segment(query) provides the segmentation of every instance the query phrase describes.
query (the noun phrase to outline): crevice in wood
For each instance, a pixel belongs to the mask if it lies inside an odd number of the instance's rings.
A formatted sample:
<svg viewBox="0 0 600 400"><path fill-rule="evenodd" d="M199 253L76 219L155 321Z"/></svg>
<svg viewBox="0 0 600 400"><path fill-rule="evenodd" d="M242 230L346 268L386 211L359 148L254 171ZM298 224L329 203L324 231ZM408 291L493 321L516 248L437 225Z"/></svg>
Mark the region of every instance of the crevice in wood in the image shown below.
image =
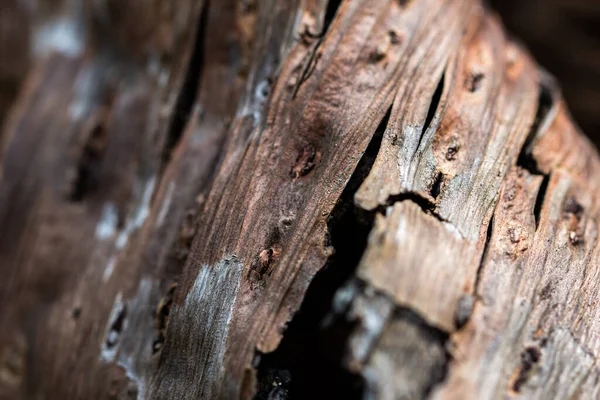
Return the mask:
<svg viewBox="0 0 600 400"><path fill-rule="evenodd" d="M321 34L315 35L306 30L301 35L301 39L306 46L313 46L308 56L308 60L304 66L301 74L295 87L292 95L292 99L296 98L299 91L304 82L308 79L314 70L321 56L319 49L322 43L323 39L331 24L341 3L341 0L329 0L327 6L324 18L323 27Z"/></svg>
<svg viewBox="0 0 600 400"><path fill-rule="evenodd" d="M297 84L294 89L294 92L291 99L295 99L302 85L309 77L315 69L316 65L320 58L319 48L322 42L322 37L316 39L317 41L314 47L309 56L308 61L303 70L299 80Z"/></svg>
<svg viewBox="0 0 600 400"><path fill-rule="evenodd" d="M273 353L258 355L258 389L255 399L270 399L274 398L297 399L311 398L322 399L334 398L357 399L362 398L364 383L361 377L350 372L344 366L342 360L345 354L347 340L353 329L353 323L341 319L333 324L323 327L323 321L331 310L335 294L354 274L367 244L367 239L373 225L375 212L366 212L354 204L354 195L370 171L375 161L391 111L391 106L380 123L367 148L332 212L328 222L328 236L326 246L333 247L334 253L324 268L318 272L310 285L300 309L289 325L279 346Z"/></svg>
<svg viewBox="0 0 600 400"><path fill-rule="evenodd" d="M164 297L160 301L154 314L156 333L156 337L153 342L153 346L152 350L154 354L161 350L165 339L169 315L175 292L177 288L177 284L175 283L170 285L168 290Z"/></svg>
<svg viewBox="0 0 600 400"><path fill-rule="evenodd" d="M439 107L445 84L445 71L441 77L439 81L435 91L432 97L431 101L423 127L422 132L417 145L416 149L418 150L421 144L422 140L430 126L437 111Z"/></svg>
<svg viewBox="0 0 600 400"><path fill-rule="evenodd" d="M378 207L377 211L383 214L385 214L387 208L397 203L405 201L410 201L414 203L420 207L424 213L432 216L441 222L450 222L440 215L437 211L437 207L436 203L429 198L418 192L407 192L396 195L392 195L388 197L386 204Z"/></svg>
<svg viewBox="0 0 600 400"><path fill-rule="evenodd" d="M120 339L121 334L124 328L127 315L127 306L123 305L112 322L110 328L106 337L105 343L106 349L110 350L114 348L118 343Z"/></svg>
<svg viewBox="0 0 600 400"><path fill-rule="evenodd" d="M539 170L537 162L531 153L532 144L541 126L548 116L550 112L555 106L555 101L553 88L543 80L539 84L539 91L538 106L533 123L517 160L517 166L525 169L533 175L543 176L543 180L538 191L533 211L536 225L536 230L539 226L541 213L547 190L550 177L550 174L545 174Z"/></svg>
<svg viewBox="0 0 600 400"><path fill-rule="evenodd" d="M183 84L178 95L176 103L161 156L162 160L162 171L170 161L173 151L177 146L182 136L193 109L200 86L205 54L206 27L207 28L210 4L210 0L205 0L199 19L194 46Z"/></svg>
<svg viewBox="0 0 600 400"><path fill-rule="evenodd" d="M430 190L430 195L435 199L437 199L441 192L443 188L444 179L444 175L442 172L438 171L435 176L434 179L433 183Z"/></svg>
<svg viewBox="0 0 600 400"><path fill-rule="evenodd" d="M542 182L538 190L535 203L533 212L535 221L536 231L539 227L541 217L542 209L545 199L550 179L550 174L544 174Z"/></svg>
<svg viewBox="0 0 600 400"><path fill-rule="evenodd" d="M532 144L542 124L550 112L555 107L555 102L553 90L546 82L542 81L539 84L539 91L538 106L533 123L518 157L517 164L519 166L526 169L532 173L538 175L544 175L539 170L537 163L532 154L530 153Z"/></svg>
<svg viewBox="0 0 600 400"><path fill-rule="evenodd" d="M175 277L180 276L191 247L193 239L197 231L198 225L198 215L197 208L191 207L186 212L180 225L178 234L171 246L165 269L166 276Z"/></svg>
<svg viewBox="0 0 600 400"><path fill-rule="evenodd" d="M325 16L324 18L323 33L326 33L334 18L341 3L341 0L329 0L327 6Z"/></svg>
<svg viewBox="0 0 600 400"><path fill-rule="evenodd" d="M100 168L106 145L107 134L103 123L106 121L99 121L92 129L83 148L83 150L77 166L76 176L71 188L69 196L70 201L75 202L81 202L90 194L98 189Z"/></svg>
<svg viewBox="0 0 600 400"><path fill-rule="evenodd" d="M482 272L488 256L489 247L493 232L495 220L493 213L489 221L486 233L486 239L483 248L481 260L477 271L476 276L475 282L473 290L473 297L478 300L478 290L481 280Z"/></svg>

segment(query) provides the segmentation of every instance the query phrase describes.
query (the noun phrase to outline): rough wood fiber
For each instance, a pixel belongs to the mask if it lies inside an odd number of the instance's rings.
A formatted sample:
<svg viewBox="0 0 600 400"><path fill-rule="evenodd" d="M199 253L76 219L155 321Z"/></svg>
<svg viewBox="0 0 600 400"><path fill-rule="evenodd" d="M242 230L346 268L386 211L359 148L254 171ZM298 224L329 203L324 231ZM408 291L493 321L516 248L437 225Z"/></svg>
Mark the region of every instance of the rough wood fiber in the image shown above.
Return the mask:
<svg viewBox="0 0 600 400"><path fill-rule="evenodd" d="M341 393L368 398L594 398L599 396L598 234L600 158L571 121L555 84L503 31L498 20L476 0L220 1L154 1L141 8L136 0L88 2L80 14L66 3L60 21L85 30L78 42L56 43L35 62L3 131L0 164L0 302L0 398L245 398L326 397ZM321 363L331 367L331 387L323 388L305 379ZM329 315L313 324L302 325L312 311ZM301 349L290 353L286 337L311 337L290 345ZM300 346L331 336L331 346Z"/></svg>

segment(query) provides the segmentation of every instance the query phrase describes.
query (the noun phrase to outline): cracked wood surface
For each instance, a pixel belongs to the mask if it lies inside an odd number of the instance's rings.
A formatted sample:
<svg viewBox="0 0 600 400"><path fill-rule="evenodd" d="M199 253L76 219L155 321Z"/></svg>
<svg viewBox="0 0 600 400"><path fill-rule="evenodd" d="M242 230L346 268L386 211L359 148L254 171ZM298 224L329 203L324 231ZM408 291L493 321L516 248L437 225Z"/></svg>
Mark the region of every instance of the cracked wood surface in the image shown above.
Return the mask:
<svg viewBox="0 0 600 400"><path fill-rule="evenodd" d="M85 29L84 43L55 43L53 53L37 60L0 136L0 265L5 278L0 285L0 398L253 398L293 398L301 393L323 398L342 389L332 377L331 388L298 388L311 365L291 358L280 341L288 335L329 336L343 349L332 364L359 380L353 395L368 398L597 398L600 394L598 272L598 235L600 158L572 121L553 81L504 32L499 21L476 0L293 0L172 2L155 0L147 13L134 0L89 2L85 14L66 13L65 21ZM334 297L332 304L309 289L314 276L325 273L349 275L347 282L324 289ZM331 313L314 328L293 324L316 302ZM361 242L359 224L366 224L365 249L346 247ZM280 360L273 370L270 354Z"/></svg>

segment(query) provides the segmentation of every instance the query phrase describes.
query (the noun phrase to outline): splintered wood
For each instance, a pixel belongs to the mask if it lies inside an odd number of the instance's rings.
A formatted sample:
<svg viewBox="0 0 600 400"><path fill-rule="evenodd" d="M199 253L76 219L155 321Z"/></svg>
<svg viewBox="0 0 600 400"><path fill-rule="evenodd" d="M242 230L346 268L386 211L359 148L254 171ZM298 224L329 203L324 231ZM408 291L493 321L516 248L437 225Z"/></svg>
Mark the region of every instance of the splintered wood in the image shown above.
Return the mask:
<svg viewBox="0 0 600 400"><path fill-rule="evenodd" d="M85 15L66 13L62 18L85 32L80 51L58 50L36 60L0 136L0 297L0 398L286 398L308 393L318 399L338 394L334 377L343 371L359 381L354 396L377 399L600 398L600 257L598 227L600 204L600 157L571 120L556 84L503 30L500 21L477 0L332 0L180 1L154 0L150 11L133 1L106 0L87 4ZM281 342L293 329L313 338L330 335L340 348L329 388L307 388L310 364L287 358ZM293 323L311 303L329 311L313 328ZM320 271L347 277L343 282L313 291L309 289ZM344 243L360 230L348 229L332 238L343 213L348 227L367 224L368 236ZM330 351L325 345L305 352Z"/></svg>

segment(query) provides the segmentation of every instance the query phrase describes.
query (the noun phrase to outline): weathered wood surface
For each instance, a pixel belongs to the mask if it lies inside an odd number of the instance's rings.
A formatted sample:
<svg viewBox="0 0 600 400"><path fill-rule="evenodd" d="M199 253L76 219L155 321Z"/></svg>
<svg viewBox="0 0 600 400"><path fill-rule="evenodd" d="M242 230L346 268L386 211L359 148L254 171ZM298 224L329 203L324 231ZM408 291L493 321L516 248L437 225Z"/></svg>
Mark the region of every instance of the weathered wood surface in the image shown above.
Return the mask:
<svg viewBox="0 0 600 400"><path fill-rule="evenodd" d="M142 8L136 0L88 2L83 10L60 17L85 31L38 57L0 136L0 271L0 398L300 398L333 396L379 398L597 398L600 394L600 327L598 234L600 158L573 123L554 83L517 44L507 38L499 21L476 0L222 1L154 1Z"/></svg>

